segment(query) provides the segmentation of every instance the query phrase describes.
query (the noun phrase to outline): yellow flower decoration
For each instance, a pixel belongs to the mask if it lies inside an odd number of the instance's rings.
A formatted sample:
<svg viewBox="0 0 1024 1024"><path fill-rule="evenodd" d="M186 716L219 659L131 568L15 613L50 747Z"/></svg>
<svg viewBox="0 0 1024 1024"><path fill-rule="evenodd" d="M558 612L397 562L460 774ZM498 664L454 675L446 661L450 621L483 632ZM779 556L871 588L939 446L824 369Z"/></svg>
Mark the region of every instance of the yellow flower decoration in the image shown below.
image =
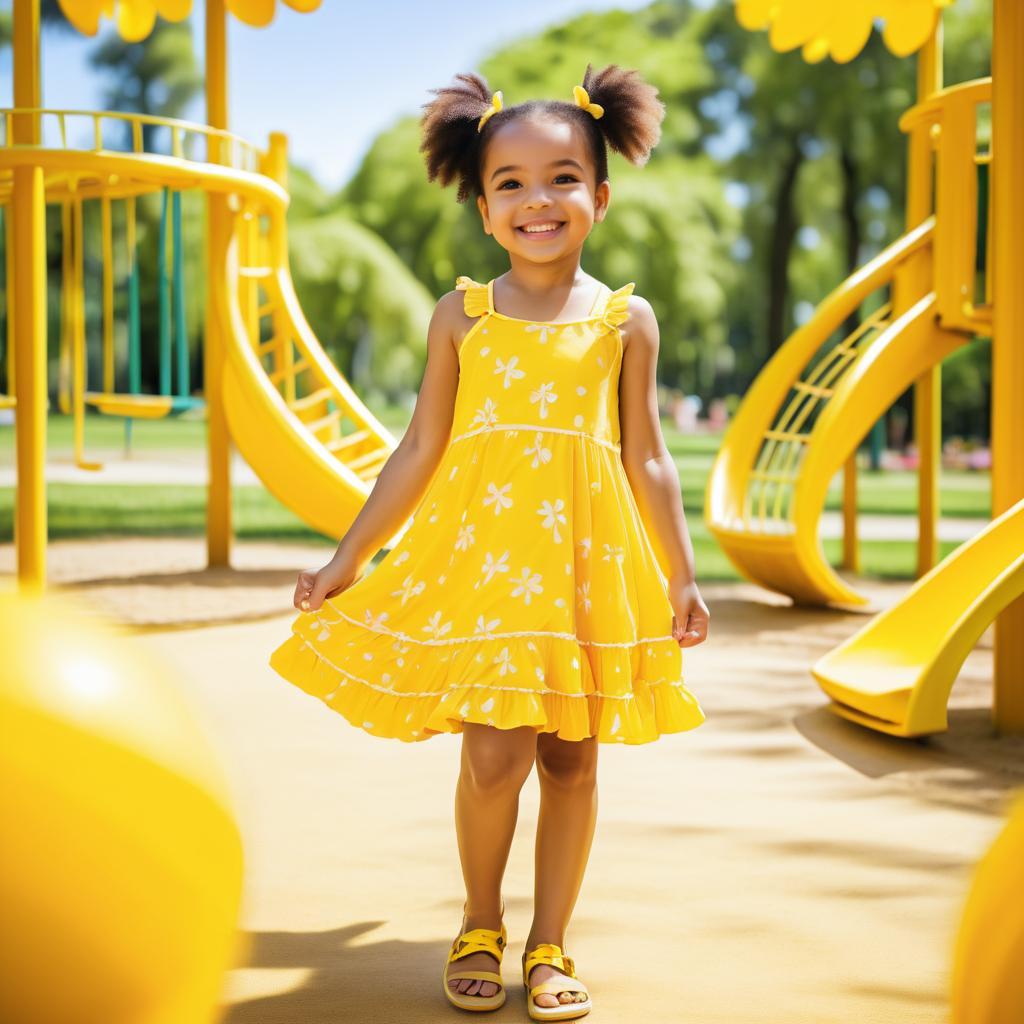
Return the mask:
<svg viewBox="0 0 1024 1024"><path fill-rule="evenodd" d="M918 50L929 38L942 8L950 6L953 0L845 0L841 3L824 4L817 0L737 0L736 17L741 26L750 30L768 28L770 45L779 53L800 47L807 63L817 63L829 56L838 63L846 63L858 55L868 40L875 19L884 19L883 40L890 51L898 56L906 56Z"/></svg>
<svg viewBox="0 0 1024 1024"><path fill-rule="evenodd" d="M600 105L596 103L592 103L586 90L581 85L576 85L573 89L574 100L577 105L591 113L595 119L601 118L604 113L604 108Z"/></svg>
<svg viewBox="0 0 1024 1024"><path fill-rule="evenodd" d="M81 33L92 36L97 35L101 17L114 18L116 13L116 24L119 35L127 42L137 42L147 37L152 30L157 15L171 22L182 21L191 14L192 0L59 0L60 7L70 23ZM265 27L273 18L276 0L226 0L226 7L236 18L253 27ZM287 5L298 12L307 13L318 8L322 0L283 0Z"/></svg>
<svg viewBox="0 0 1024 1024"><path fill-rule="evenodd" d="M477 129L479 133L491 116L503 109L503 99L501 91L496 91L492 97L492 105L479 120Z"/></svg>

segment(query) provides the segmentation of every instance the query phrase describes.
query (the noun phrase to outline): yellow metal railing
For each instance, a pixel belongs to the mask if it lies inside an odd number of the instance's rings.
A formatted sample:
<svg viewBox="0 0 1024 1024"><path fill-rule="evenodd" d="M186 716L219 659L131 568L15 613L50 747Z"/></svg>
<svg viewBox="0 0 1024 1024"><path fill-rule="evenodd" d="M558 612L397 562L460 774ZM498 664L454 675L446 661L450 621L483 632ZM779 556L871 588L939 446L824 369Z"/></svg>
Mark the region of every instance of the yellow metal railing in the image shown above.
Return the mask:
<svg viewBox="0 0 1024 1024"><path fill-rule="evenodd" d="M979 224L978 193L979 168L988 168L993 157L987 145L983 108L991 104L992 88L991 77L942 89L908 110L900 119L900 129L913 135L921 133L928 137L935 154L934 178L935 182L934 210L936 214L934 278L939 316L944 328L976 332L989 330L992 318L989 277L990 260L986 264L985 280L981 288L982 303L976 301L978 291L976 257ZM990 201L983 215L988 229L986 249L991 246L991 205ZM931 176L932 168L925 167L919 173Z"/></svg>
<svg viewBox="0 0 1024 1024"><path fill-rule="evenodd" d="M2 148L17 148L60 149L97 152L114 152L169 157L196 162L214 163L247 172L260 173L264 154L253 144L230 132L179 119L148 114L81 110L62 110L46 108L3 108L0 113L3 129ZM47 124L55 124L60 147L49 146L43 141L38 144L15 143L15 120L35 117L39 123L39 139L45 140ZM72 127L79 121L84 121L88 127L89 145L73 145L69 143L69 121ZM123 139L112 145L104 130L107 123L127 126L130 146ZM153 140L156 133L146 133L146 127L167 129L163 136L169 135L170 145L166 150L155 150ZM200 157L195 154L199 141L205 142L205 155Z"/></svg>
<svg viewBox="0 0 1024 1024"><path fill-rule="evenodd" d="M863 320L853 332L831 348L823 347L816 359L808 364L802 376L792 383L788 402L782 404L778 415L763 433L762 444L749 476L743 511L744 520L760 532L771 532L785 529L784 524L791 523L793 490L799 477L803 455L810 441L819 415L859 355L890 322L891 304L886 302Z"/></svg>

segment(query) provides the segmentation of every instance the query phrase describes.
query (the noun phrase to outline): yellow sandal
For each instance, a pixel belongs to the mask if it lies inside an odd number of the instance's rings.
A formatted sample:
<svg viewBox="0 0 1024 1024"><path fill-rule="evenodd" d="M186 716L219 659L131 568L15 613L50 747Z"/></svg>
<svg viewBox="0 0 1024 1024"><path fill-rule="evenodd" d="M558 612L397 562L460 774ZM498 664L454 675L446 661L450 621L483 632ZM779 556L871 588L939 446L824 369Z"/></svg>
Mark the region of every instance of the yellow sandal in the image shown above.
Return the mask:
<svg viewBox="0 0 1024 1024"><path fill-rule="evenodd" d="M523 981L528 994L527 1007L531 1019L548 1021L574 1019L590 1012L592 1005L587 988L577 979L573 960L556 944L542 943L523 953ZM562 1004L550 1007L538 1006L534 1001L535 996L545 993L556 995L567 991L588 993L586 1001ZM541 963L553 966L564 973L568 977L553 977L531 988L528 978L532 969Z"/></svg>
<svg viewBox="0 0 1024 1024"><path fill-rule="evenodd" d="M506 993L500 972L502 955L507 945L507 932L503 922L500 930L478 928L460 932L459 936L454 940L443 970L443 988L448 1001L462 1009L474 1011L486 1011L498 1009L505 1003ZM452 963L475 952L485 952L495 957L499 966L499 971L467 970L449 974L449 968ZM452 991L448 983L462 979L470 979L493 982L500 987L492 996L468 995ZM463 927L466 922L464 905ZM502 918L504 915L504 904L502 904Z"/></svg>

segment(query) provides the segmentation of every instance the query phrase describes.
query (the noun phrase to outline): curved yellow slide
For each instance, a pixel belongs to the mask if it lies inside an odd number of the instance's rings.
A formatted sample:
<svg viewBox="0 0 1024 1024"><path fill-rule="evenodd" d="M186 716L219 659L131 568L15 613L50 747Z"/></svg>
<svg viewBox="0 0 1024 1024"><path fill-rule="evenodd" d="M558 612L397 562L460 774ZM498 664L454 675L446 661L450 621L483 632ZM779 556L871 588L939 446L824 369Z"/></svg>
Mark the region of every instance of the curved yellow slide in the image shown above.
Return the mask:
<svg viewBox="0 0 1024 1024"><path fill-rule="evenodd" d="M946 703L963 661L995 616L1024 592L1024 503L1022 499L917 581L900 602L875 616L865 627L817 661L811 670L818 683L834 702L829 706L840 715L883 732L901 736L915 736L947 729Z"/></svg>
<svg viewBox="0 0 1024 1024"><path fill-rule="evenodd" d="M225 270L225 306L219 312L223 336L229 340L223 394L230 432L237 447L271 493L319 532L337 540L343 535L363 505L384 462L397 446L389 431L370 413L321 347L303 315L289 272L284 208L253 193L246 208L236 214ZM409 522L385 546L397 543Z"/></svg>
<svg viewBox="0 0 1024 1024"><path fill-rule="evenodd" d="M896 283L896 276L909 259L927 258L935 228L932 216L884 250L828 296L807 323L796 330L761 371L728 428L712 468L705 500L705 524L740 573L757 584L788 595L798 604L865 605L866 599L839 577L827 561L817 532L829 483L879 417L918 376L945 358L968 338L937 326L933 292L901 297L901 313L895 316L888 302L866 317L855 331L833 345L832 338L875 290Z"/></svg>

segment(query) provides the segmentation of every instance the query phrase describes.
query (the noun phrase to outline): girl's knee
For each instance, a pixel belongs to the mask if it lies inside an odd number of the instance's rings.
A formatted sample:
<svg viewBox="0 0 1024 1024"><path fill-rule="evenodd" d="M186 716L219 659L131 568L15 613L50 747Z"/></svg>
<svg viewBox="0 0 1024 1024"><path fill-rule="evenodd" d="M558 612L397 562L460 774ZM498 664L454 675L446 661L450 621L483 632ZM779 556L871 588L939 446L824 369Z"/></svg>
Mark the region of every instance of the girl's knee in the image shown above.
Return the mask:
<svg viewBox="0 0 1024 1024"><path fill-rule="evenodd" d="M502 730L476 725L475 729L469 728L476 723L466 723L464 728L465 736L463 744L462 775L475 788L482 791L519 791L532 770L535 757L535 738L532 728Z"/></svg>
<svg viewBox="0 0 1024 1024"><path fill-rule="evenodd" d="M593 739L571 742L552 737L544 737L538 744L536 761L540 783L551 783L565 787L589 787L595 785L597 778L597 742Z"/></svg>

